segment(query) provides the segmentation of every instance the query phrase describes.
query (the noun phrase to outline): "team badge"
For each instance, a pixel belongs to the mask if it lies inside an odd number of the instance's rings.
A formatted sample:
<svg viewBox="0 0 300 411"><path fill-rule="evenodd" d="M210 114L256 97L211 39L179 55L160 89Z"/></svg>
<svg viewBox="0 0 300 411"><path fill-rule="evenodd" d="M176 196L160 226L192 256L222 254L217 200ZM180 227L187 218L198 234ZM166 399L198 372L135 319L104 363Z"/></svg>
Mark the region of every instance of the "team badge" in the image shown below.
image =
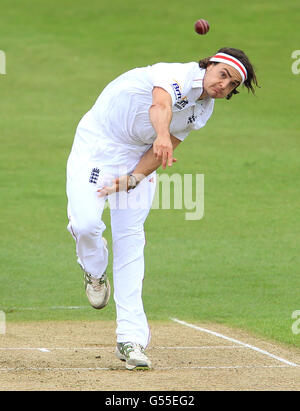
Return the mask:
<svg viewBox="0 0 300 411"><path fill-rule="evenodd" d="M98 178L99 178L100 170L99 168L93 168L90 176L89 181L90 183L97 184Z"/></svg>

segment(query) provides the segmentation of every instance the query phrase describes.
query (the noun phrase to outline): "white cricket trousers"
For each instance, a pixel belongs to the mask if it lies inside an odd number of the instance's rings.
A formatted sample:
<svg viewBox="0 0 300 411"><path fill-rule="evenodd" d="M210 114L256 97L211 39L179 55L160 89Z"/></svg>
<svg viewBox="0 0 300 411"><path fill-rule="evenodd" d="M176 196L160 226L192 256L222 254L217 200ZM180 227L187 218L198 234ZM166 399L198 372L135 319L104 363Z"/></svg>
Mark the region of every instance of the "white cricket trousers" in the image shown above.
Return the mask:
<svg viewBox="0 0 300 411"><path fill-rule="evenodd" d="M130 341L138 343L145 347L149 344L150 332L142 301L142 288L144 276L144 248L145 244L144 223L151 207L155 191L155 172L143 180L136 188L128 193L122 192L108 196L110 208L111 226L113 246L113 273L114 295L117 317L117 342L125 342ZM72 153L68 162L67 179L68 213L69 220L68 229L76 242L77 261L87 273L99 279L106 270L108 263L108 251L103 242L102 235L106 227L102 219L102 215L106 199L98 196L97 190L105 179L106 171L85 162L79 164L77 155L72 161Z"/></svg>

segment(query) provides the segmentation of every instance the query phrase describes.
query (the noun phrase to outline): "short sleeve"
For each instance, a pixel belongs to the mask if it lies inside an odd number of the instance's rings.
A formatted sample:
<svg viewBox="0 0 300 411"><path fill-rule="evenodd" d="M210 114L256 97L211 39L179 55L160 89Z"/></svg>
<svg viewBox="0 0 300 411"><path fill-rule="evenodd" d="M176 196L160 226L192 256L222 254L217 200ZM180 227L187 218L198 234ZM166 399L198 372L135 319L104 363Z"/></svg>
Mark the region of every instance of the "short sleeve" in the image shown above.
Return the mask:
<svg viewBox="0 0 300 411"><path fill-rule="evenodd" d="M171 134L175 137L181 141L184 141L187 136L188 136L189 132L190 131L183 131L179 132L172 132Z"/></svg>
<svg viewBox="0 0 300 411"><path fill-rule="evenodd" d="M151 66L151 75L153 87L160 87L167 91L170 95L172 99L172 105L175 105L177 101L180 101L185 95L188 91L191 86L191 80L188 75L191 68L189 67L191 63L158 63Z"/></svg>

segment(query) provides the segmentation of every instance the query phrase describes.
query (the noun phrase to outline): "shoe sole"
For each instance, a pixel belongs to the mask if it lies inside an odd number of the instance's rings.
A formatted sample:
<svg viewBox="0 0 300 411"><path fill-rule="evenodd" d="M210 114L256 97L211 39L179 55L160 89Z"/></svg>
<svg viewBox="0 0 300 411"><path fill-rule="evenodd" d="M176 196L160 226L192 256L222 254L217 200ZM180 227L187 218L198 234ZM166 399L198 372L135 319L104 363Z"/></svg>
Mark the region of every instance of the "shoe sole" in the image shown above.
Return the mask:
<svg viewBox="0 0 300 411"><path fill-rule="evenodd" d="M126 358L125 356L118 351L116 351L116 357L122 361L122 362L126 362L126 369L131 371L136 370L141 370L145 371L146 370L150 370L151 368L152 367L147 364L143 364L133 365L127 363Z"/></svg>
<svg viewBox="0 0 300 411"><path fill-rule="evenodd" d="M132 371L136 370L138 371L142 371L151 370L149 369L152 368L147 365L140 365L134 366L128 365L126 362L126 369Z"/></svg>

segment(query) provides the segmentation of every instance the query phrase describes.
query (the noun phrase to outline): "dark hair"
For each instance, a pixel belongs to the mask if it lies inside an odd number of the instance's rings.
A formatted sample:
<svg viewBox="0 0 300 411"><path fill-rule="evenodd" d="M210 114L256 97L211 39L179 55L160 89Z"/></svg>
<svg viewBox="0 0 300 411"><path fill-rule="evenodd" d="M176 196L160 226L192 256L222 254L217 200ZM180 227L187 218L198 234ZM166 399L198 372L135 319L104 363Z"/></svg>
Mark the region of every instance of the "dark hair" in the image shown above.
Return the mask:
<svg viewBox="0 0 300 411"><path fill-rule="evenodd" d="M259 87L257 79L254 68L249 59L243 51L239 49L231 48L227 48L225 47L218 50L217 53L225 53L230 55L236 58L246 67L247 71L247 78L243 84L248 90L249 93L250 89L252 93L255 94L254 85ZM212 56L203 59L199 61L200 68L207 68L211 64L219 64L219 63L209 61ZM235 89L225 97L229 100L233 94L237 94L240 92Z"/></svg>

